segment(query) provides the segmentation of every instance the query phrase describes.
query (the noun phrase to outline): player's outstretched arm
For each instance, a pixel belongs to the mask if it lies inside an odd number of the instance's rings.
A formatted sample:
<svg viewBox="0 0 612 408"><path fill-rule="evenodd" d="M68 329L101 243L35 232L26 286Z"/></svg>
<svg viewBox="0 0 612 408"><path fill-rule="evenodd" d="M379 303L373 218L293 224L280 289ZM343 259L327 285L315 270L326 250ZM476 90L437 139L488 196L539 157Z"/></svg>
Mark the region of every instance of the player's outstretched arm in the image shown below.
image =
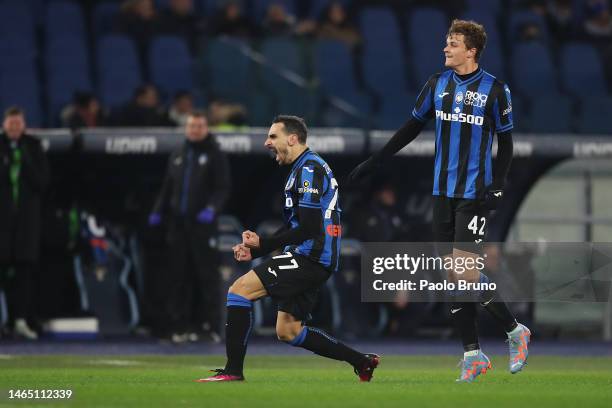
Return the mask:
<svg viewBox="0 0 612 408"><path fill-rule="evenodd" d="M349 175L347 181L349 185L357 183L364 177L369 174L377 167L381 165L384 161L392 156L415 139L425 126L425 123L418 120L413 117L406 122L391 138L383 148L379 151L353 169Z"/></svg>

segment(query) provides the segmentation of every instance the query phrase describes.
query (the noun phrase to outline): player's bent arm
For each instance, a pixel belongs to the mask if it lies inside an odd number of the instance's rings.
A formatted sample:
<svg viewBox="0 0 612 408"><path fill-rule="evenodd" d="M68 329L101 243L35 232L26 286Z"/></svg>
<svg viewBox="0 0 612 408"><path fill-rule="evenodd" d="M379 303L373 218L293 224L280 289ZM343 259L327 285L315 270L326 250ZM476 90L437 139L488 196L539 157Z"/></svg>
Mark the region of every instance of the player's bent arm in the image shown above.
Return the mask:
<svg viewBox="0 0 612 408"><path fill-rule="evenodd" d="M298 210L298 215L301 223L298 227L285 230L269 237L260 237L260 248L251 251L253 258L259 257L268 254L277 249L288 245L299 244L315 237L320 233L323 224L321 208L308 208L300 206Z"/></svg>
<svg viewBox="0 0 612 408"><path fill-rule="evenodd" d="M506 178L510 168L513 156L513 146L512 131L497 133L498 147L496 164L494 168L493 183L493 190L502 190L505 184Z"/></svg>

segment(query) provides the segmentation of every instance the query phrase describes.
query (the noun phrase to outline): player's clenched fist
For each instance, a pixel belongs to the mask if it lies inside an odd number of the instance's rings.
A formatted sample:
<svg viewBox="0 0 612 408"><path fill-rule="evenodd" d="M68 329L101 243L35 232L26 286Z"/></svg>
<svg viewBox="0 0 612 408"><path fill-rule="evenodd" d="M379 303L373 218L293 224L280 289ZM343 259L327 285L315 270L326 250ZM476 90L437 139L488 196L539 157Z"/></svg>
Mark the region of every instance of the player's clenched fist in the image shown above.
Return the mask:
<svg viewBox="0 0 612 408"><path fill-rule="evenodd" d="M234 257L237 261L241 262L246 261L250 261L253 259L251 253L250 248L247 247L243 244L238 244L231 249L233 249Z"/></svg>
<svg viewBox="0 0 612 408"><path fill-rule="evenodd" d="M256 233L249 230L247 230L242 233L243 244L247 247L250 248L259 248L260 246L260 241L259 237Z"/></svg>

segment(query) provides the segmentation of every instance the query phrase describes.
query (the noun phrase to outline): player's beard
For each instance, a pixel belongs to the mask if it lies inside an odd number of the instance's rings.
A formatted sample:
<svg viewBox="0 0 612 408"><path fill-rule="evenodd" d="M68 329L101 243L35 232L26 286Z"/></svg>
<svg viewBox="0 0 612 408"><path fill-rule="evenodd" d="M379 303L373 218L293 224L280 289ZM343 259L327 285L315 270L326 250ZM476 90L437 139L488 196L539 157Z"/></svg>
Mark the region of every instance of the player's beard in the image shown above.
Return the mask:
<svg viewBox="0 0 612 408"><path fill-rule="evenodd" d="M287 148L275 148L274 150L276 154L275 158L278 164L282 166L283 165L288 163L286 163L289 153Z"/></svg>

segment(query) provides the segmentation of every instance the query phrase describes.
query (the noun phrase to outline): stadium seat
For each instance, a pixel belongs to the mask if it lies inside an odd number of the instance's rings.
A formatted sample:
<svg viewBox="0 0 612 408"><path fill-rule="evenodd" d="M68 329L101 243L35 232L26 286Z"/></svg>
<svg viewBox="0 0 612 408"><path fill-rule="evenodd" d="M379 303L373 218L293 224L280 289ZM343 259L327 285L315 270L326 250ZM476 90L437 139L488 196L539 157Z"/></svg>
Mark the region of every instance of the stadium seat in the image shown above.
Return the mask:
<svg viewBox="0 0 612 408"><path fill-rule="evenodd" d="M570 133L572 129L572 103L570 98L559 95L551 96L541 95L531 100L531 107L529 121L529 131L536 133Z"/></svg>
<svg viewBox="0 0 612 408"><path fill-rule="evenodd" d="M267 90L254 89L250 94L247 104L248 117L247 122L249 126L263 126L261 127L269 126L274 116L279 112L275 106L276 102Z"/></svg>
<svg viewBox="0 0 612 408"><path fill-rule="evenodd" d="M580 113L578 121L578 130L580 133L603 134L612 137L612 122L610 118L612 114L612 97L608 96L589 96L581 99L579 104L580 108Z"/></svg>
<svg viewBox="0 0 612 408"><path fill-rule="evenodd" d="M512 95L513 119L514 127L513 132L525 132L529 131L529 124L530 124L528 112L525 105L524 99L519 95L515 94Z"/></svg>
<svg viewBox="0 0 612 408"><path fill-rule="evenodd" d="M533 42L531 43L521 43L516 45L512 58L512 78L513 80L511 88L514 92L518 92L526 96L538 96L542 94L558 94L557 77L548 47L538 43ZM524 62L529 60L529 65Z"/></svg>
<svg viewBox="0 0 612 408"><path fill-rule="evenodd" d="M104 37L99 41L97 49L97 69L99 94L103 103L111 107L116 107L127 102L132 96L134 89L142 84L141 69L136 47L133 41L128 37L122 35L112 34Z"/></svg>
<svg viewBox="0 0 612 408"><path fill-rule="evenodd" d="M152 40L149 50L149 68L152 82L167 96L170 97L180 90L190 90L194 87L193 80L193 65L190 53L187 44L183 38L174 36L158 36Z"/></svg>
<svg viewBox="0 0 612 408"><path fill-rule="evenodd" d="M375 120L376 128L388 130L395 130L402 126L411 116L412 110L416 102L417 94L413 93L404 93L402 94L391 94L383 98L381 109L376 116Z"/></svg>
<svg viewBox="0 0 612 408"><path fill-rule="evenodd" d="M47 4L44 24L46 39L61 37L79 37L83 38L85 34L84 18L81 7L78 3L70 1L54 1Z"/></svg>
<svg viewBox="0 0 612 408"><path fill-rule="evenodd" d="M205 73L205 81L210 94L213 98L220 97L228 99L236 102L247 103L253 83L251 70L252 64L249 58L241 51L241 47L247 46L247 44L239 40L229 39L213 39L208 43L204 54Z"/></svg>
<svg viewBox="0 0 612 408"><path fill-rule="evenodd" d="M302 51L296 41L290 38L284 37L279 37L277 38L270 38L263 41L261 45L261 52L268 62L275 66L292 72L304 77L306 72L305 67L305 62L303 58ZM263 76L264 82L267 82L266 73L265 67Z"/></svg>
<svg viewBox="0 0 612 408"><path fill-rule="evenodd" d="M480 10L489 14L495 16L499 15L502 7L501 0L467 0L466 3L468 9L473 10Z"/></svg>
<svg viewBox="0 0 612 408"><path fill-rule="evenodd" d="M338 98L356 108L358 112L368 114L371 109L369 97L363 93L358 89L354 73L353 59L349 49L343 42L323 40L317 43L316 48L315 69L320 82L322 91L326 96ZM345 122L350 124L352 122L340 111L333 108L326 120L330 124L338 126ZM357 126L357 122L353 121L353 126Z"/></svg>
<svg viewBox="0 0 612 408"><path fill-rule="evenodd" d="M35 49L36 47L34 20L28 6L23 2L11 0L0 1L0 16L2 16L2 24L0 24L0 38L14 37L18 37L28 44L28 49Z"/></svg>
<svg viewBox="0 0 612 408"><path fill-rule="evenodd" d="M102 2L95 5L92 14L92 21L94 37L98 38L104 35L111 33L116 16L119 12L120 8L118 3L110 2Z"/></svg>
<svg viewBox="0 0 612 408"><path fill-rule="evenodd" d="M422 87L431 75L444 69L443 49L445 46L445 35L448 29L448 20L446 16L442 11L431 8L416 8L408 15L408 43L412 60L416 62L413 67L414 73L415 86L419 89Z"/></svg>
<svg viewBox="0 0 612 408"><path fill-rule="evenodd" d="M387 7L368 7L361 10L359 20L360 31L366 43L376 44L380 44L385 41L391 41L400 42L400 33L397 20L392 10Z"/></svg>
<svg viewBox="0 0 612 408"><path fill-rule="evenodd" d="M6 37L0 37L0 54L2 57L0 60L0 71L3 66L14 64L14 65L19 65L25 63L32 63L36 57L36 50L31 47L31 43L26 38L15 36L8 36Z"/></svg>
<svg viewBox="0 0 612 408"><path fill-rule="evenodd" d="M44 125L42 118L41 111L39 82L34 65L30 64L21 66L16 69L4 69L0 74L0 111L3 111L10 106L15 105L19 106L25 110L28 126L37 127Z"/></svg>
<svg viewBox="0 0 612 408"><path fill-rule="evenodd" d="M271 66L267 65L261 67L262 79L264 86L274 99L275 110L279 111L294 112L307 118L311 117L314 113L316 106L314 97L311 92L286 78L286 74L294 73L305 79L306 75L305 62L303 56L303 51L295 40L284 37L267 39L262 43L261 52ZM288 71L285 73L277 71L276 67Z"/></svg>
<svg viewBox="0 0 612 408"><path fill-rule="evenodd" d="M561 78L563 88L570 93L577 96L584 97L591 95L598 95L602 96L607 94L607 85L602 62L595 47L589 44L573 43L563 47L561 51Z"/></svg>
<svg viewBox="0 0 612 408"><path fill-rule="evenodd" d="M391 93L405 93L408 88L406 74L406 66L399 28L395 15L388 8L367 8L362 11L360 18L360 26L364 41L364 47L361 61L365 83L369 88L374 90L382 96Z"/></svg>
<svg viewBox="0 0 612 408"><path fill-rule="evenodd" d="M77 91L92 91L92 83L90 73L90 68L86 46L83 37L67 37L51 39L47 42L45 53L45 67L48 107L48 114L52 119L50 123L56 125L54 121L61 109L72 100L73 95Z"/></svg>
<svg viewBox="0 0 612 408"><path fill-rule="evenodd" d="M500 44L495 44L491 42L486 47L479 61L479 66L492 75L506 83L508 80L508 75L506 71L506 66L502 51Z"/></svg>
<svg viewBox="0 0 612 408"><path fill-rule="evenodd" d="M324 90L333 95L340 95L357 91L357 85L355 77L353 61L351 52L347 46L342 42L331 40L323 40L316 43L315 62L315 67L316 73Z"/></svg>
<svg viewBox="0 0 612 408"><path fill-rule="evenodd" d="M510 46L516 43L520 37L520 31L523 26L527 24L532 24L538 27L543 41L544 42L548 42L548 27L543 16L534 13L530 11L518 11L512 13L509 20L507 36L508 44Z"/></svg>

